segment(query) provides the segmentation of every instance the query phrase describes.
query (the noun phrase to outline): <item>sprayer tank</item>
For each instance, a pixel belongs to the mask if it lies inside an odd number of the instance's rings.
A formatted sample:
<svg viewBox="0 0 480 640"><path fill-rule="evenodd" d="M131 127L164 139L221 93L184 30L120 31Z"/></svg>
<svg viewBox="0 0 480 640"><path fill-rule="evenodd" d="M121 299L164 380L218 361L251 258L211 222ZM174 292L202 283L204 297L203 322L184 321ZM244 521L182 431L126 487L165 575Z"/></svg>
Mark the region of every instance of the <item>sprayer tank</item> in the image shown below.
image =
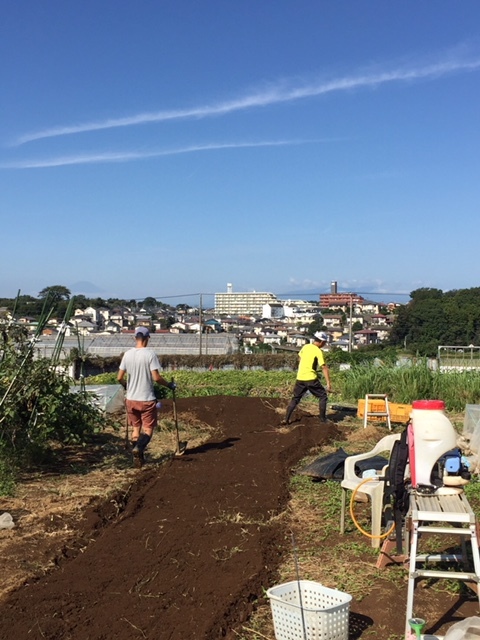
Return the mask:
<svg viewBox="0 0 480 640"><path fill-rule="evenodd" d="M412 484L414 488L423 485L431 485L431 474L436 463L443 454L455 448L457 439L455 429L445 413L445 403L440 400L419 400L412 403L411 423L414 439L413 445L414 451L414 469L411 469L412 477Z"/></svg>

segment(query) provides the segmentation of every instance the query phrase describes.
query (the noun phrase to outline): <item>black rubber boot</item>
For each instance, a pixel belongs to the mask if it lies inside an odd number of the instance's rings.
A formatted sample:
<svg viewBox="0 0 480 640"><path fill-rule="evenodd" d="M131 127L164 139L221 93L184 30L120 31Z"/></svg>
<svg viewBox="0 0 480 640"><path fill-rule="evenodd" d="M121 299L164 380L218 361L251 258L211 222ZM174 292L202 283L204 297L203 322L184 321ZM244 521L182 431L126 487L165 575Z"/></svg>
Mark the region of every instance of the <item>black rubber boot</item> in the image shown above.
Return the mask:
<svg viewBox="0 0 480 640"><path fill-rule="evenodd" d="M293 401L288 405L285 418L285 424L290 424L292 414L297 404L297 403Z"/></svg>
<svg viewBox="0 0 480 640"><path fill-rule="evenodd" d="M137 444L137 446L140 450L144 451L151 439L151 436L144 433L142 433L139 437Z"/></svg>
<svg viewBox="0 0 480 640"><path fill-rule="evenodd" d="M323 399L319 401L319 416L320 422L326 422L327 420L326 415L327 403L327 399L323 400Z"/></svg>

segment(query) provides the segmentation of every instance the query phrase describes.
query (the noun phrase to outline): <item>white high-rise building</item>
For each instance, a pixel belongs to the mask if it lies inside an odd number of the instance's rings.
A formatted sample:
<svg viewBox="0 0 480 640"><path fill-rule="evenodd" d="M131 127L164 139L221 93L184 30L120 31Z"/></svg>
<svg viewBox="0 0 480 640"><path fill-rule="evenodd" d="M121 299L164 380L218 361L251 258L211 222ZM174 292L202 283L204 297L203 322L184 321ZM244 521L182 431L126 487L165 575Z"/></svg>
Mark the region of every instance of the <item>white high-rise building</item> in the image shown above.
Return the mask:
<svg viewBox="0 0 480 640"><path fill-rule="evenodd" d="M215 293L215 314L232 316L243 315L250 315L262 317L264 305L272 303L273 304L281 303L274 294L266 292L233 292L233 287L231 283L227 283L227 293Z"/></svg>

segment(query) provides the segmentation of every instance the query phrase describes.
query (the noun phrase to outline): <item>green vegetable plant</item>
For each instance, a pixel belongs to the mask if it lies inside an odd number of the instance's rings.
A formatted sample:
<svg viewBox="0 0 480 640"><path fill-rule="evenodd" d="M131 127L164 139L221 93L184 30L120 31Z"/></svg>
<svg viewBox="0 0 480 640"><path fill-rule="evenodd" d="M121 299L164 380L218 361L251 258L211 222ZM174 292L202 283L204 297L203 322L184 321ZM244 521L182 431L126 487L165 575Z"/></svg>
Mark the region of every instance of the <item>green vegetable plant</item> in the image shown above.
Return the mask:
<svg viewBox="0 0 480 640"><path fill-rule="evenodd" d="M103 415L85 392L71 393L69 377L60 368L53 365L51 360L36 357L34 345L24 329L15 323L0 326L0 493L10 487L17 467L41 461L54 443L85 443L91 435L103 427Z"/></svg>

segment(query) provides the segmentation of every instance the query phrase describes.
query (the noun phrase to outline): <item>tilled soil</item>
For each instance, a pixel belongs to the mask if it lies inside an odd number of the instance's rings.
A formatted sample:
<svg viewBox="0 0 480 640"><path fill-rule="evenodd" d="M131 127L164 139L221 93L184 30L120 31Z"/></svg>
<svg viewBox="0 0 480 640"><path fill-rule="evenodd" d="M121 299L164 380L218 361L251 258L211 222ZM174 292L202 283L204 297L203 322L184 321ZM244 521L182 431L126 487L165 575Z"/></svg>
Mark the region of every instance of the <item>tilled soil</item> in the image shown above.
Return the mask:
<svg viewBox="0 0 480 640"><path fill-rule="evenodd" d="M282 429L275 401L254 398L214 397L177 400L179 411L187 410L216 428L215 438L160 466L148 464L136 477L129 490L89 508L80 522L76 537L58 554L56 566L44 576L32 578L0 602L0 639L38 640L210 640L239 638L237 630L247 619L264 588L275 584L277 569L290 542L284 512L289 499L288 486L292 467L305 455L337 436L335 424L320 425L317 417L299 412L301 420L291 429ZM352 638L359 638L366 627L377 627L381 636L384 631L401 634L404 625L405 595L396 585L385 586L385 592L351 605ZM453 597L440 595L436 604L441 612L453 607ZM476 614L478 602L467 602L461 617Z"/></svg>

